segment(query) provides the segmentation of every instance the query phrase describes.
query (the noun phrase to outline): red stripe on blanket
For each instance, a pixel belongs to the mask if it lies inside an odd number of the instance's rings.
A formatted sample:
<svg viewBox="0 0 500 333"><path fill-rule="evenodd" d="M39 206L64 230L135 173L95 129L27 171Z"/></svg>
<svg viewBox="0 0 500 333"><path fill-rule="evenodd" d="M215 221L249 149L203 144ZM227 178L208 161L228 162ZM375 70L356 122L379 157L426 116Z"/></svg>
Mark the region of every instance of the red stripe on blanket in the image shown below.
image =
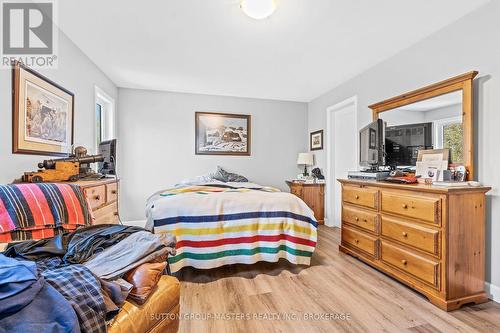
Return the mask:
<svg viewBox="0 0 500 333"><path fill-rule="evenodd" d="M26 184L20 184L16 185L23 195L24 198L28 204L30 210L37 228L47 225L54 225L54 220L46 198L43 193L38 187Z"/></svg>
<svg viewBox="0 0 500 333"><path fill-rule="evenodd" d="M224 245L232 244L251 243L259 241L276 242L276 241L285 240L298 244L316 247L316 242L305 239L284 234L279 235L259 235L247 237L228 238L217 240L198 241L186 240L181 240L177 242L176 248L180 248L185 246L188 247L202 248L205 247L214 247Z"/></svg>
<svg viewBox="0 0 500 333"><path fill-rule="evenodd" d="M10 217L10 216L5 207L2 200L0 200L0 233L7 232L14 229L15 225Z"/></svg>
<svg viewBox="0 0 500 333"><path fill-rule="evenodd" d="M72 224L84 224L84 215L77 197L69 185L63 184L56 184L56 185L62 194L65 202L66 208L68 212L68 221Z"/></svg>

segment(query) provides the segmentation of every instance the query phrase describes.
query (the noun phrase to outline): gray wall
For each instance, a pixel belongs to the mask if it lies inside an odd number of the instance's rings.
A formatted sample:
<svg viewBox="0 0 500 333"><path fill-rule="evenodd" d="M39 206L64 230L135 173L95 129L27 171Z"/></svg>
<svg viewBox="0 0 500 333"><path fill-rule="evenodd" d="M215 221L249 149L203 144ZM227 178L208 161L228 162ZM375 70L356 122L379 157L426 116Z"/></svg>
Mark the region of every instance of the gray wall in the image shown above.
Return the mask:
<svg viewBox="0 0 500 333"><path fill-rule="evenodd" d="M472 70L478 70L480 73L475 85L476 110L477 114L476 127L478 161L477 166L477 176L480 181L493 187L488 196L488 211L486 235L487 239L487 280L500 287L500 151L499 147L500 137L500 45L499 41L500 23L500 1L494 1L431 36L314 100L309 105L309 130L326 128L326 108L355 95L358 95L358 124L361 128L371 120L371 114L367 106L372 103ZM322 168L326 167L326 151L316 152L318 164Z"/></svg>
<svg viewBox="0 0 500 333"><path fill-rule="evenodd" d="M301 171L296 164L297 154L308 150L307 131L307 104L302 103L178 93L125 89L119 88L118 137L118 167L121 180L121 212L123 220L134 220L145 219L144 209L146 199L156 191L167 188L183 179L215 171L218 164L230 171L239 173L258 183L286 189L285 180L295 177ZM232 156L209 156L195 155L195 111L205 111L248 114L252 115L252 152L250 157Z"/></svg>
<svg viewBox="0 0 500 333"><path fill-rule="evenodd" d="M42 74L75 94L74 138L76 144L82 145L88 148L89 152L93 152L95 132L95 124L94 120L95 114L94 87L96 85L103 89L107 94L116 99L117 93L117 88L77 46L70 41L64 33L59 33L59 69L36 70ZM12 119L11 70L3 69L0 72L0 133L1 137L0 144L0 183L8 183L20 177L25 171L36 170L38 162L48 158L43 156L12 154Z"/></svg>

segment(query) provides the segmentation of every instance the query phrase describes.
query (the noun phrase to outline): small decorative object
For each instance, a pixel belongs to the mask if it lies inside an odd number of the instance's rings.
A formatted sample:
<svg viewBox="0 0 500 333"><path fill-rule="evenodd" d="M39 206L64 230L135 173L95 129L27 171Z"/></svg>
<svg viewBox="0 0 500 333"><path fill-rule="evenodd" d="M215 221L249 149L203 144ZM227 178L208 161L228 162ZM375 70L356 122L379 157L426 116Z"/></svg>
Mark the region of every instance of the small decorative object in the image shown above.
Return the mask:
<svg viewBox="0 0 500 333"><path fill-rule="evenodd" d="M195 112L195 153L198 155L223 155L250 156L251 140L251 115L218 113Z"/></svg>
<svg viewBox="0 0 500 333"><path fill-rule="evenodd" d="M323 130L317 130L319 131L311 132L310 135L310 149L311 151L318 150L322 150L323 148Z"/></svg>
<svg viewBox="0 0 500 333"><path fill-rule="evenodd" d="M313 154L309 153L299 153L297 161L298 166L299 165L304 165L304 171L303 175L304 177L308 177L309 175L307 170L307 166L311 166L315 163L314 162Z"/></svg>
<svg viewBox="0 0 500 333"><path fill-rule="evenodd" d="M24 154L31 154L55 156L68 156L71 152L73 140L74 102L74 94L32 70L17 62L13 67L13 153Z"/></svg>

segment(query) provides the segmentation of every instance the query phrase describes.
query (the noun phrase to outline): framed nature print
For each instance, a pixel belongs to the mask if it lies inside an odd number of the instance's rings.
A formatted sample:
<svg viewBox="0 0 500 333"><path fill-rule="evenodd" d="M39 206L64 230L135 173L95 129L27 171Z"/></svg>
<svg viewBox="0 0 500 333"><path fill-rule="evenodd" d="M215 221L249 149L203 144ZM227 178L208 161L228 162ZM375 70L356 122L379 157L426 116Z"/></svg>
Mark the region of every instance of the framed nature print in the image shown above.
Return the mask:
<svg viewBox="0 0 500 333"><path fill-rule="evenodd" d="M198 155L223 155L250 156L251 148L251 115L204 112L195 112L195 153Z"/></svg>
<svg viewBox="0 0 500 333"><path fill-rule="evenodd" d="M310 149L311 151L318 150L322 150L323 148L323 130L317 130L319 131L311 132L310 135Z"/></svg>
<svg viewBox="0 0 500 333"><path fill-rule="evenodd" d="M13 81L13 153L22 154L31 154L55 156L66 156L70 153L73 142L74 102L74 94L32 70L17 62L13 67L12 77Z"/></svg>

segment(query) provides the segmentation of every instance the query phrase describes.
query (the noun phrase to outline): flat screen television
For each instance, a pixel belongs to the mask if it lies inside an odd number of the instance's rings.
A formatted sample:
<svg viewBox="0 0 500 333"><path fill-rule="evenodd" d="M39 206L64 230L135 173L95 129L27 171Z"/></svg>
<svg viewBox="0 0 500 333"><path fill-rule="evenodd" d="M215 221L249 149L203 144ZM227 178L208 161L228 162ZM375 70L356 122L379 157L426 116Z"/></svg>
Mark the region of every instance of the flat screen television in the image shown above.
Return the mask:
<svg viewBox="0 0 500 333"><path fill-rule="evenodd" d="M360 166L375 169L379 166L385 166L385 158L384 154L385 148L385 123L380 119L379 119L362 128L359 132L360 158Z"/></svg>
<svg viewBox="0 0 500 333"><path fill-rule="evenodd" d="M98 154L102 155L104 159L103 162L99 162L98 167L99 173L106 175L116 175L116 138L108 141L104 141L99 144Z"/></svg>

